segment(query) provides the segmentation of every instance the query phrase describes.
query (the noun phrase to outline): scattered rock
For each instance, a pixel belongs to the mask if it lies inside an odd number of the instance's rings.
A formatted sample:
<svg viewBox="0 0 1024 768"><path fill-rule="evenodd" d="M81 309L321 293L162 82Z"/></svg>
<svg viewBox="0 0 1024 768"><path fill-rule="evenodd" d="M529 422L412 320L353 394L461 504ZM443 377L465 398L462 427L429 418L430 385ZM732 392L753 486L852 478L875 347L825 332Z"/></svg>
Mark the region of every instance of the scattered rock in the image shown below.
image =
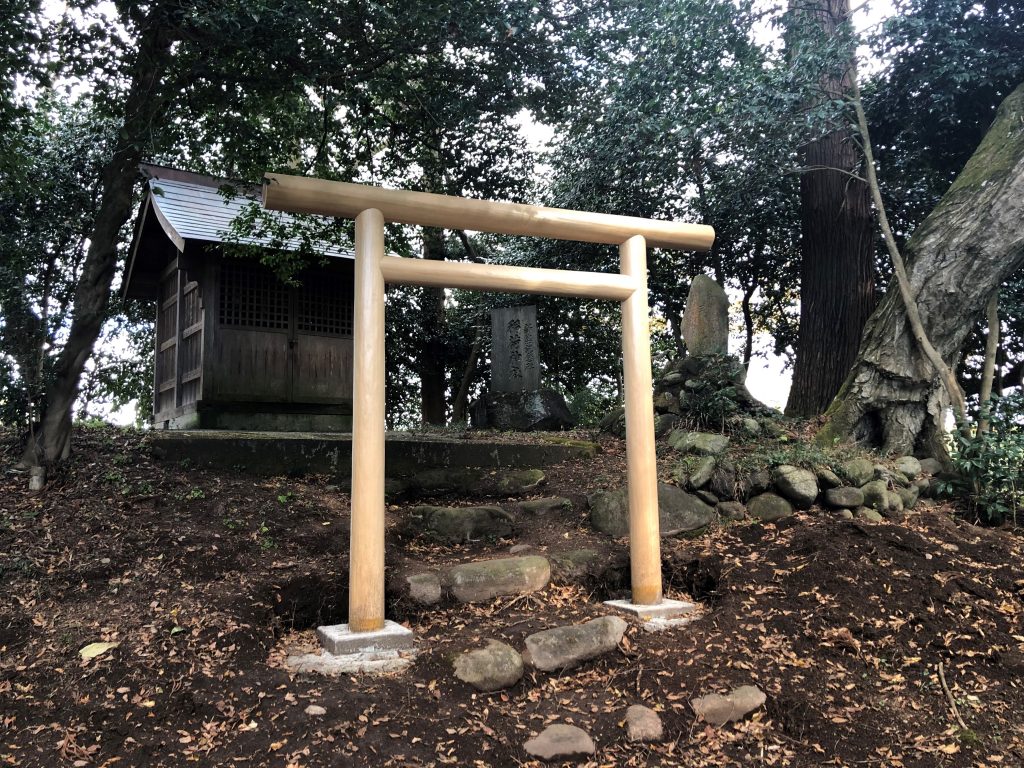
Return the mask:
<svg viewBox="0 0 1024 768"><path fill-rule="evenodd" d="M816 467L815 472L819 485L826 489L838 487L843 485L841 478L837 474L827 467Z"/></svg>
<svg viewBox="0 0 1024 768"><path fill-rule="evenodd" d="M825 501L830 507L853 509L865 505L865 499L864 493L860 488L848 487L836 487L825 490Z"/></svg>
<svg viewBox="0 0 1024 768"><path fill-rule="evenodd" d="M706 490L716 495L719 499L726 500L733 500L736 496L736 469L734 464L727 459L721 459L717 461L713 474Z"/></svg>
<svg viewBox="0 0 1024 768"><path fill-rule="evenodd" d="M663 437L669 433L673 429L676 422L676 416L671 412L658 415L655 420L655 436L659 438Z"/></svg>
<svg viewBox="0 0 1024 768"><path fill-rule="evenodd" d="M654 710L642 705L635 704L630 706L626 713L627 735L630 742L660 742L663 738L663 725L660 717Z"/></svg>
<svg viewBox="0 0 1024 768"><path fill-rule="evenodd" d="M888 484L883 480L873 480L863 485L861 489L864 497L864 506L881 512L888 508Z"/></svg>
<svg viewBox="0 0 1024 768"><path fill-rule="evenodd" d="M657 412L662 413L668 412L669 413L678 414L680 410L678 400L671 392L663 391L654 396L653 401L653 405Z"/></svg>
<svg viewBox="0 0 1024 768"><path fill-rule="evenodd" d="M755 419L751 417L744 417L739 420L740 430L745 436L752 437L756 437L760 435L762 430L760 423Z"/></svg>
<svg viewBox="0 0 1024 768"><path fill-rule="evenodd" d="M556 577L560 580L569 580L578 579L591 573L595 568L601 556L597 550L591 549L576 549L556 554L551 557L552 565Z"/></svg>
<svg viewBox="0 0 1024 768"><path fill-rule="evenodd" d="M453 663L456 677L481 691L488 692L495 691L514 686L522 678L524 667L522 658L516 650L507 644L492 639L485 648L469 651L460 655Z"/></svg>
<svg viewBox="0 0 1024 768"><path fill-rule="evenodd" d="M322 706L314 704L311 704L305 708L304 712L308 715L314 717L321 717L327 714L327 710Z"/></svg>
<svg viewBox="0 0 1024 768"><path fill-rule="evenodd" d="M439 576L434 573L422 573L405 576L405 580L408 586L408 596L414 602L420 605L433 605L440 602L442 594L441 582Z"/></svg>
<svg viewBox="0 0 1024 768"><path fill-rule="evenodd" d="M779 465L774 472L774 483L776 488L782 496L793 502L798 508L807 509L813 504L818 495L817 479L815 473L809 470L789 465Z"/></svg>
<svg viewBox="0 0 1024 768"><path fill-rule="evenodd" d="M729 443L729 438L721 434L713 433L690 432L682 430L673 430L668 437L668 441L671 447L680 452L714 456L721 455L727 450Z"/></svg>
<svg viewBox="0 0 1024 768"><path fill-rule="evenodd" d="M859 519L866 520L872 522L883 522L883 516L874 510L867 507L861 507L856 510L856 517Z"/></svg>
<svg viewBox="0 0 1024 768"><path fill-rule="evenodd" d="M719 502L718 496L706 490L698 490L693 494L698 497L703 502L712 507L716 506Z"/></svg>
<svg viewBox="0 0 1024 768"><path fill-rule="evenodd" d="M886 496L886 505L884 510L880 510L884 517L896 520L902 519L905 515L905 509L902 497L898 491L887 491Z"/></svg>
<svg viewBox="0 0 1024 768"><path fill-rule="evenodd" d="M898 489L896 492L899 496L902 502L904 510L910 510L915 507L919 498L921 491L920 486L912 485L910 487Z"/></svg>
<svg viewBox="0 0 1024 768"><path fill-rule="evenodd" d="M497 474L494 478L495 487L501 495L520 495L535 492L546 480L544 472L539 469L524 469L520 470L506 470Z"/></svg>
<svg viewBox="0 0 1024 768"><path fill-rule="evenodd" d="M908 480L915 480L922 472L922 463L914 457L910 456L904 456L897 459L895 463L896 469L908 478Z"/></svg>
<svg viewBox="0 0 1024 768"><path fill-rule="evenodd" d="M908 489L899 489L899 491L890 491L885 480L876 480L864 485L862 489L864 493L864 505L878 512L884 516L899 520L903 516L904 504L900 492Z"/></svg>
<svg viewBox="0 0 1024 768"><path fill-rule="evenodd" d="M617 407L604 416L599 422L598 427L600 431L623 436L625 432L625 423L624 418L625 412L623 407Z"/></svg>
<svg viewBox="0 0 1024 768"><path fill-rule="evenodd" d="M729 300L723 288L707 275L699 274L692 279L686 302L682 324L682 332L688 355L692 357L699 357L707 355L723 355L728 353L728 343L729 329L728 316Z"/></svg>
<svg viewBox="0 0 1024 768"><path fill-rule="evenodd" d="M562 497L548 497L521 501L518 504L519 510L525 513L539 515L548 514L557 511L572 509L572 504L569 499Z"/></svg>
<svg viewBox="0 0 1024 768"><path fill-rule="evenodd" d="M530 755L545 761L558 760L593 755L597 749L590 735L578 727L564 724L554 724L544 729L539 735L525 742L524 749Z"/></svg>
<svg viewBox="0 0 1024 768"><path fill-rule="evenodd" d="M766 492L771 488L771 474L766 470L759 470L741 479L739 483L739 495L741 499L748 499L753 496Z"/></svg>
<svg viewBox="0 0 1024 768"><path fill-rule="evenodd" d="M670 536L693 531L705 527L715 520L714 509L695 496L667 483L658 483L659 519L661 536ZM626 536L629 530L628 493L626 487L612 492L598 492L588 497L592 525L597 530L616 537Z"/></svg>
<svg viewBox="0 0 1024 768"><path fill-rule="evenodd" d="M556 671L571 668L585 661L616 649L628 625L622 618L615 616L604 616L581 624L559 627L530 635L525 639L526 650L522 657L526 663L545 671Z"/></svg>
<svg viewBox="0 0 1024 768"><path fill-rule="evenodd" d="M855 458L844 463L841 468L841 472L853 486L860 487L874 479L874 465L868 460L864 458Z"/></svg>
<svg viewBox="0 0 1024 768"><path fill-rule="evenodd" d="M793 506L785 499L773 493L763 493L750 499L747 503L748 514L753 518L766 522L770 522L787 517L793 514Z"/></svg>
<svg viewBox="0 0 1024 768"><path fill-rule="evenodd" d="M696 467L689 477L689 483L692 488L697 489L702 488L710 483L716 470L716 460L714 456L706 456L701 459Z"/></svg>
<svg viewBox="0 0 1024 768"><path fill-rule="evenodd" d="M747 509L743 503L735 501L723 501L718 504L716 508L718 515L724 519L736 521L742 520L747 517Z"/></svg>
<svg viewBox="0 0 1024 768"><path fill-rule="evenodd" d="M766 695L756 686L746 685L733 689L728 695L710 694L691 700L691 705L695 712L707 722L716 726L721 726L731 721L738 721L742 719L748 714L763 706L766 700Z"/></svg>
<svg viewBox="0 0 1024 768"><path fill-rule="evenodd" d="M447 573L447 581L456 600L463 603L486 601L498 596L530 593L544 588L550 582L550 565L544 557L534 555L475 562L454 566Z"/></svg>
<svg viewBox="0 0 1024 768"><path fill-rule="evenodd" d="M401 527L405 532L411 534L424 534L445 543L459 543L487 537L499 538L511 535L513 530L511 516L499 507L493 506L469 507L451 507L417 506L411 509L408 517Z"/></svg>

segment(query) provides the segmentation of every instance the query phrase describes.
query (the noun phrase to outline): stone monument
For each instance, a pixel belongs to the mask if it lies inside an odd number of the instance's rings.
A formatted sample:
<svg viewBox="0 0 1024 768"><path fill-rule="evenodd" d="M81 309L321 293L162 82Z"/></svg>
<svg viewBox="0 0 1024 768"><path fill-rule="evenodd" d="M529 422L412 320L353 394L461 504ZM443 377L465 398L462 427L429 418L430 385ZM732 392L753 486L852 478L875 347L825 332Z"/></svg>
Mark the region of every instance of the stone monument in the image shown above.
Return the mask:
<svg viewBox="0 0 1024 768"><path fill-rule="evenodd" d="M710 278L702 274L692 280L685 307L682 326L682 332L688 355L695 357L710 355L724 355L728 353L729 322L728 317L729 301L723 288Z"/></svg>
<svg viewBox="0 0 1024 768"><path fill-rule="evenodd" d="M494 309L491 313L492 326L491 349L491 389L469 407L472 427L522 431L564 429L573 426L574 422L563 397L553 390L540 388L540 362L537 329L536 306L531 305Z"/></svg>
<svg viewBox="0 0 1024 768"><path fill-rule="evenodd" d="M538 352L536 306L531 305L496 309L491 311L491 391L497 393L507 393L531 391L540 389L540 369Z"/></svg>

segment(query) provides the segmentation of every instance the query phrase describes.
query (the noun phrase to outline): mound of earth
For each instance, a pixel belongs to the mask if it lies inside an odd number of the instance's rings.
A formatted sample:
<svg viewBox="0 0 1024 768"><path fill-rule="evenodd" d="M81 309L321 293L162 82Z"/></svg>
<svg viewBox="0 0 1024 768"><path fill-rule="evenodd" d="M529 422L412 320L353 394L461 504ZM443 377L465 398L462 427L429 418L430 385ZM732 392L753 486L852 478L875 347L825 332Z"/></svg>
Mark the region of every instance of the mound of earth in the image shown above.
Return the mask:
<svg viewBox="0 0 1024 768"><path fill-rule="evenodd" d="M388 615L413 628L422 652L410 669L393 677L291 675L282 663L287 654L314 648L314 627L345 620L349 499L324 477L262 479L155 462L142 433L103 429L76 432L75 453L42 494L29 494L25 476L10 471L17 452L8 449L0 481L0 718L0 763L19 766L184 765L328 766L539 766L523 747L554 723L581 729L596 745L589 764L693 766L754 765L1004 766L1024 764L1024 585L1022 540L1014 529L980 529L955 519L948 505L925 499L903 520L844 520L816 504L774 523L718 521L699 537L662 540L666 595L700 601L700 616L686 627L653 634L632 623L617 648L563 672L532 669L513 687L485 694L455 676L452 660L496 640L522 652L528 635L608 615L601 600L628 595L627 542L592 530L585 496L623 485L624 458L621 440L603 436L600 455L547 469L543 495L562 499L539 514L520 512L521 498L437 498L416 504L500 506L514 518L511 534L443 544L431 538L394 535L412 504L388 507L388 565L396 576L509 554L509 548L575 566L554 570L544 590L465 605L450 601L421 607L396 590L389 594ZM765 692L765 704L741 720L715 728L696 717L691 700L749 685ZM661 742L630 741L626 711L639 703L657 712L665 733ZM659 475L668 481L680 459L668 448L661 451Z"/></svg>

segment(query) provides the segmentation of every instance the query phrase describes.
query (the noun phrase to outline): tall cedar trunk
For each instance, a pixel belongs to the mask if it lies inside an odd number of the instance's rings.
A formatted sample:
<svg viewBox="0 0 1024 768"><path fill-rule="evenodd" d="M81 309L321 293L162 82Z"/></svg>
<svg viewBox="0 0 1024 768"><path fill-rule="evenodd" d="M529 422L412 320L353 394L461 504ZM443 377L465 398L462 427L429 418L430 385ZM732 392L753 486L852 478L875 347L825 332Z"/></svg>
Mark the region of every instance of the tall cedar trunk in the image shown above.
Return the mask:
<svg viewBox="0 0 1024 768"><path fill-rule="evenodd" d="M424 339L419 358L419 371L421 382L421 418L425 425L443 426L446 422L446 399L447 379L445 375L444 310L444 290L439 288L423 288L422 313ZM425 228L423 232L424 244L424 258L438 260L445 259L443 235L440 230Z"/></svg>
<svg viewBox="0 0 1024 768"><path fill-rule="evenodd" d="M45 393L45 407L40 429L27 447L23 458L27 463L44 465L61 458L70 437L72 411L84 367L91 354L105 318L117 259L117 248L120 230L131 214L132 192L144 148L150 136L152 125L159 121L167 106L167 95L159 91L170 60L172 39L171 28L165 24L160 6L155 6L141 31L131 82L125 102L124 116L114 153L103 169L103 190L82 272L76 287L73 318L67 340L55 362L53 378Z"/></svg>
<svg viewBox="0 0 1024 768"><path fill-rule="evenodd" d="M1024 84L1006 98L984 140L940 202L915 232L905 251L911 288L918 305L926 333L944 360L953 366L971 327L1001 283L1024 265L1024 111ZM827 413L828 421L818 438L824 442L847 438L890 452L942 455L941 437L947 400L944 388L912 337L900 294L893 284L869 320L855 364Z"/></svg>
<svg viewBox="0 0 1024 768"><path fill-rule="evenodd" d="M854 129L845 125L802 148L803 165L810 169L801 175L801 314L792 387L786 409L787 416L812 416L822 413L834 398L855 359L863 327L874 306L873 221L868 186L850 175L860 169L862 156L853 139ZM849 0L813 0L803 8L831 37L849 13ZM829 98L842 98L850 94L855 71L853 58L841 77L822 80L822 89Z"/></svg>

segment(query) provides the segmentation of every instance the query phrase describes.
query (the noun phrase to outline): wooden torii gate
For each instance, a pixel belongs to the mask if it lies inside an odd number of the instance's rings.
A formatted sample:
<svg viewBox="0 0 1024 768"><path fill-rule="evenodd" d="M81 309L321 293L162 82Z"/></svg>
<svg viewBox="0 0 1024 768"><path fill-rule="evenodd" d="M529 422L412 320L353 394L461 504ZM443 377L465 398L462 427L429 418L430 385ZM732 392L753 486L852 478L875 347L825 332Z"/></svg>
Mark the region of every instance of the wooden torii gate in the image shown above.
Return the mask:
<svg viewBox="0 0 1024 768"><path fill-rule="evenodd" d="M539 294L620 301L621 305L632 604L651 607L663 602L649 328L646 247L709 250L716 234L708 226L388 189L365 185L277 174L265 175L262 201L267 209L355 219L354 355L349 608L349 630L354 633L376 632L384 627L385 535L385 283ZM600 273L404 258L384 255L384 222L619 245L621 274Z"/></svg>

